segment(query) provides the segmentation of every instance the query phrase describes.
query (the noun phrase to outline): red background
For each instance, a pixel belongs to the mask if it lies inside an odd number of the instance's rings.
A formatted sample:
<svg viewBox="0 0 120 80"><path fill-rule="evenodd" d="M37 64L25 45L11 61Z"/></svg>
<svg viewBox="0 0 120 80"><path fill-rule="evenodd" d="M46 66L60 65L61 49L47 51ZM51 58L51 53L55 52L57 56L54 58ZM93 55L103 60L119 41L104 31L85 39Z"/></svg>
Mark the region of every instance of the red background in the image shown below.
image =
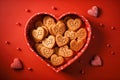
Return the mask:
<svg viewBox="0 0 120 80"><path fill-rule="evenodd" d="M120 35L119 37L120 31L120 1L118 0L72 0L74 1L66 0L36 0L23 0L19 1L15 0L1 0L0 3L0 80L34 80L32 79L39 80L120 80ZM83 15L90 21L92 28L92 34L95 38L92 38L88 48L87 49L81 57L71 65L62 71L58 73L55 72L47 66L37 57L31 51L26 44L24 35L24 31L25 25L28 20L33 14L37 13L39 12L46 12L54 14L54 15L59 16L67 12L76 12ZM16 58L16 57L20 58L22 61L24 65L24 69L20 71L15 71L10 68L10 64L11 64L14 58ZM102 58L103 62L103 66L101 67L92 67L89 63L91 59L94 55L98 55ZM94 6L94 5L98 6L100 9L100 16L97 18L90 16L87 14L87 10ZM52 10L51 6L55 6L58 10ZM6 45L4 41L9 41L11 45ZM33 72L26 69L29 67L33 68ZM17 25L16 26L16 22L20 22L22 24L21 26ZM30 13L26 12L25 9L30 9L31 11ZM17 51L19 50L15 49L19 47L23 50L21 51ZM117 29L111 30L112 25L113 26ZM111 47L106 47L107 43L111 45ZM115 54L115 55L110 54L114 50ZM104 27L100 26L100 23L104 24ZM79 73L82 69L84 74Z"/></svg>

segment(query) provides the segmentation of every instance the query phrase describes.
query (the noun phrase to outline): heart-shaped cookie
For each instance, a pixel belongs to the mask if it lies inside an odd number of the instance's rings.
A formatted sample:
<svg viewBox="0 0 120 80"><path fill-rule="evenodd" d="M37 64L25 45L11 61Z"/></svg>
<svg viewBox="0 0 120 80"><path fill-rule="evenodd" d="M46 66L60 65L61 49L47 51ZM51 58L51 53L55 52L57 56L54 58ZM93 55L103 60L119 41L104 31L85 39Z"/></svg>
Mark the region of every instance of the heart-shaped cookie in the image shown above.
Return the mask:
<svg viewBox="0 0 120 80"><path fill-rule="evenodd" d="M67 30L64 35L70 38L71 40L76 39L76 33L73 31Z"/></svg>
<svg viewBox="0 0 120 80"><path fill-rule="evenodd" d="M96 17L98 16L98 7L97 6L93 6L92 9L89 9L88 12L89 15Z"/></svg>
<svg viewBox="0 0 120 80"><path fill-rule="evenodd" d="M72 57L73 55L73 51L70 49L69 49L67 45L64 46L59 48L58 53L58 55L65 57Z"/></svg>
<svg viewBox="0 0 120 80"><path fill-rule="evenodd" d="M61 56L59 56L55 54L52 55L50 60L52 65L54 66L58 66L64 63L64 58Z"/></svg>
<svg viewBox="0 0 120 80"><path fill-rule="evenodd" d="M74 31L80 28L82 24L82 23L81 19L77 18L75 19L71 19L67 20L67 26L69 29L70 30Z"/></svg>
<svg viewBox="0 0 120 80"><path fill-rule="evenodd" d="M85 42L83 40L79 40L75 41L77 40L72 40L70 43L70 49L72 49L72 50L77 52L78 51L82 48Z"/></svg>
<svg viewBox="0 0 120 80"><path fill-rule="evenodd" d="M38 27L35 31L35 28L32 32L32 35L35 41L35 42L39 42L43 39L45 35L45 31L42 27Z"/></svg>
<svg viewBox="0 0 120 80"><path fill-rule="evenodd" d="M43 45L48 48L53 48L55 44L55 37L53 35L49 35L51 36L48 36L48 38L45 38L42 42Z"/></svg>
<svg viewBox="0 0 120 80"><path fill-rule="evenodd" d="M58 21L57 24L52 26L52 31L54 35L61 34L61 35L65 32L66 28L65 24L61 21Z"/></svg>
<svg viewBox="0 0 120 80"><path fill-rule="evenodd" d="M57 34L56 37L56 42L59 47L66 45L69 41L69 38L65 36L60 35L62 34Z"/></svg>
<svg viewBox="0 0 120 80"><path fill-rule="evenodd" d="M91 65L94 66L102 66L102 61L100 57L101 56L94 56L93 60L91 60Z"/></svg>
<svg viewBox="0 0 120 80"><path fill-rule="evenodd" d="M39 51L39 53L42 57L46 58L50 58L50 56L54 53L54 49L52 49L42 46Z"/></svg>
<svg viewBox="0 0 120 80"><path fill-rule="evenodd" d="M43 19L43 24L49 28L50 25L54 25L55 24L55 20L51 17L49 16L45 16Z"/></svg>
<svg viewBox="0 0 120 80"><path fill-rule="evenodd" d="M76 36L78 39L78 40L82 40L86 39L87 35L87 32L85 28L81 28L77 31Z"/></svg>
<svg viewBox="0 0 120 80"><path fill-rule="evenodd" d="M19 58L15 58L13 61L13 63L9 66L13 69L23 69L23 65L20 59Z"/></svg>

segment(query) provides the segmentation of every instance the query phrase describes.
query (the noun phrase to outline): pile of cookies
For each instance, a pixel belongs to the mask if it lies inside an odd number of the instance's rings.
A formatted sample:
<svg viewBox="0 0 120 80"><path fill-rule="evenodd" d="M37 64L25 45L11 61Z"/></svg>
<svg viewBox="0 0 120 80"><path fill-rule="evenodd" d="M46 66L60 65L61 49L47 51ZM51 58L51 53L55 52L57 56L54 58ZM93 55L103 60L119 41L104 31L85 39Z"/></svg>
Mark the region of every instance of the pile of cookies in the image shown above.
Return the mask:
<svg viewBox="0 0 120 80"><path fill-rule="evenodd" d="M74 56L74 52L78 52L84 45L86 41L87 33L87 32L86 28L82 26L84 24L82 20L79 18L73 18L66 16L64 19L57 21L52 17L50 16L44 16L43 19L35 22L35 27L37 27L33 29L31 33L34 41L35 41L35 48L39 55L46 59L54 66L59 66L64 63L65 63L66 59L68 58L72 58Z"/></svg>

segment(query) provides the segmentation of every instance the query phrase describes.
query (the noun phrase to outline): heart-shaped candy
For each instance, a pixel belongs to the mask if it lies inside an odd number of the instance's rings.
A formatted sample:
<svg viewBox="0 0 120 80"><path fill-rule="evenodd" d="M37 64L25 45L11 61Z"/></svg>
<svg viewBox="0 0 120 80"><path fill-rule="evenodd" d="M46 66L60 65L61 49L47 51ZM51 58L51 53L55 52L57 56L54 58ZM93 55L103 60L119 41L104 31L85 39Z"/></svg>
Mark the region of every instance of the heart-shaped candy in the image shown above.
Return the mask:
<svg viewBox="0 0 120 80"><path fill-rule="evenodd" d="M69 41L69 38L65 36L60 35L62 34L57 34L56 37L56 42L59 47L66 45Z"/></svg>
<svg viewBox="0 0 120 80"><path fill-rule="evenodd" d="M93 6L92 9L89 9L88 12L89 15L96 17L98 16L98 7L97 6Z"/></svg>
<svg viewBox="0 0 120 80"><path fill-rule="evenodd" d="M39 42L43 39L45 35L45 31L42 27L38 27L37 29L32 31L32 35L35 41L35 42Z"/></svg>
<svg viewBox="0 0 120 80"><path fill-rule="evenodd" d="M91 60L91 65L94 66L102 66L102 61L100 57L101 56L94 56L93 60Z"/></svg>
<svg viewBox="0 0 120 80"><path fill-rule="evenodd" d="M48 38L44 39L42 42L43 45L48 48L53 48L55 44L55 37L53 35L49 35L51 36L48 36Z"/></svg>
<svg viewBox="0 0 120 80"><path fill-rule="evenodd" d="M10 67L13 69L23 69L23 65L20 59L19 58L15 58L13 61L13 63L11 63Z"/></svg>
<svg viewBox="0 0 120 80"><path fill-rule="evenodd" d="M50 60L52 65L54 66L58 66L64 63L64 58L61 56L59 56L55 54L52 55Z"/></svg>
<svg viewBox="0 0 120 80"><path fill-rule="evenodd" d="M82 21L78 18L74 19L71 19L67 20L67 25L69 29L70 30L74 31L80 28L82 24Z"/></svg>
<svg viewBox="0 0 120 80"><path fill-rule="evenodd" d="M66 28L65 24L61 21L58 21L57 24L52 26L52 31L54 35L61 34L61 35L65 32Z"/></svg>
<svg viewBox="0 0 120 80"><path fill-rule="evenodd" d="M67 45L64 46L59 48L58 53L58 55L65 57L72 57L73 55L73 51L70 49L69 49Z"/></svg>
<svg viewBox="0 0 120 80"><path fill-rule="evenodd" d="M72 50L77 52L78 51L82 48L85 42L83 40L79 40L75 41L77 40L72 40L70 43L70 47Z"/></svg>

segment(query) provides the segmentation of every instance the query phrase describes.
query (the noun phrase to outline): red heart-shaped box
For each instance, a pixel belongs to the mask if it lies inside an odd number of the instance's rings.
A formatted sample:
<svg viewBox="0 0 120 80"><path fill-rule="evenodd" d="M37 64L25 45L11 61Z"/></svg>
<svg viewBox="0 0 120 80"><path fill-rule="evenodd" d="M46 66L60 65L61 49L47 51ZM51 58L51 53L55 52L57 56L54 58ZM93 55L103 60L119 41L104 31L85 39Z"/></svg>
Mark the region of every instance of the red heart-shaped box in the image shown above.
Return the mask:
<svg viewBox="0 0 120 80"><path fill-rule="evenodd" d="M64 14L59 17L56 17L55 15L47 13L38 13L32 16L28 21L25 27L25 38L28 46L32 52L36 55L48 66L55 71L58 72L62 70L71 64L77 59L82 55L80 54L84 54L83 53L86 49L87 48L91 38L91 28L89 23L87 19L83 16L79 15L76 13L75 13L68 12ZM68 16L72 17L73 18L79 17L81 19L83 19L81 20L85 23L85 27L87 31L87 39L85 44L82 49L78 52L77 53L74 57L70 59L64 64L58 67L56 67L52 66L49 62L40 56L39 56L35 50L34 45L34 41L33 41L31 33L30 33L32 29L33 31L34 27L35 29L34 24L37 20L39 20L43 19L44 16L49 16L53 17L56 21L60 20L65 17Z"/></svg>

